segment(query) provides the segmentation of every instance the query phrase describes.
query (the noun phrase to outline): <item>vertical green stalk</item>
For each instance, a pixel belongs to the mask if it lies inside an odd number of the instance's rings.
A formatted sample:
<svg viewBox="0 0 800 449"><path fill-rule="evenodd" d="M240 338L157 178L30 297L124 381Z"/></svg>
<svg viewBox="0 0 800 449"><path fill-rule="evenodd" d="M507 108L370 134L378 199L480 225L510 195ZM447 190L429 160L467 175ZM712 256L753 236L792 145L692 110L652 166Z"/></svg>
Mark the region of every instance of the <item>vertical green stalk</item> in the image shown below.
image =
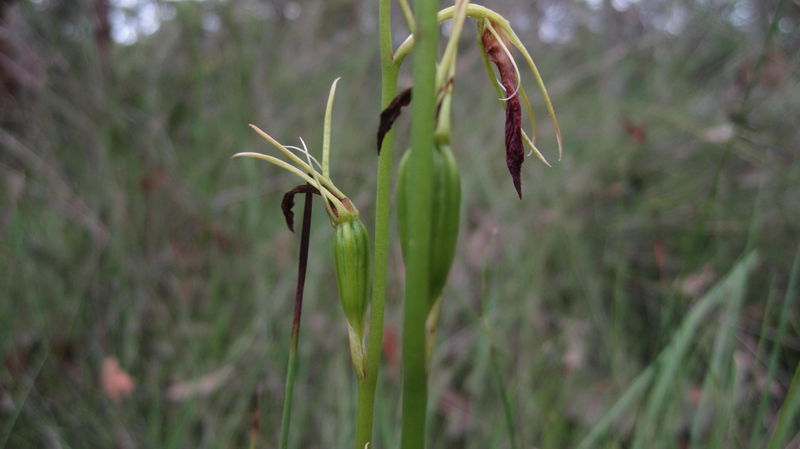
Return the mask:
<svg viewBox="0 0 800 449"><path fill-rule="evenodd" d="M299 338L300 324L309 245L309 240L312 205L312 193L308 191L305 195L304 211L301 235L300 253L298 267L298 274L291 335L285 390L279 446L280 449L286 449L288 445L293 389L296 376L296 356Z"/></svg>
<svg viewBox="0 0 800 449"><path fill-rule="evenodd" d="M427 387L425 326L427 311L429 282L428 277L432 180L432 157L434 138L436 90L435 85L438 30L437 20L438 0L416 0L416 13L415 48L412 71L413 77L410 168L414 180L408 202L410 238L408 244L404 309L403 342L403 391L401 449L425 449L425 423L427 404Z"/></svg>
<svg viewBox="0 0 800 449"><path fill-rule="evenodd" d="M359 381L356 418L356 449L363 449L372 439L375 393L380 364L384 319L384 309L387 280L388 246L390 207L393 137L394 132L390 131L384 138L379 156L376 193L376 207L372 296L367 347L366 377ZM391 28L391 7L390 0L379 0L379 28L382 81L381 108L385 108L397 93L398 68L393 64Z"/></svg>

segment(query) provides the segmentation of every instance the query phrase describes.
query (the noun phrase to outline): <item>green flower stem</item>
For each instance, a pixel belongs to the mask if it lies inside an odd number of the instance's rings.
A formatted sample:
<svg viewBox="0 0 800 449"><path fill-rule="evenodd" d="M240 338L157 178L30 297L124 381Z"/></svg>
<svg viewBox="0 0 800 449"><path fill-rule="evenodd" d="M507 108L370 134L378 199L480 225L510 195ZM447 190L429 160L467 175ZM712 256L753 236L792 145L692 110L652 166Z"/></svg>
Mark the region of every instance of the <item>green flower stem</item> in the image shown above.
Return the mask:
<svg viewBox="0 0 800 449"><path fill-rule="evenodd" d="M301 314L309 246L309 240L313 193L307 192L305 196L304 211L301 235L300 254L298 268L298 274L291 335L285 390L279 446L280 449L286 449L288 445L294 382L296 377L296 356L299 338Z"/></svg>
<svg viewBox="0 0 800 449"><path fill-rule="evenodd" d="M364 449L367 443L372 443L375 393L380 366L384 320L384 313L387 279L391 185L393 142L393 130L384 137L378 163L374 251L373 282L367 348L366 377L359 381L357 403L356 430L356 449ZM380 46L382 79L381 107L385 107L395 97L397 90L398 69L392 64L391 11L390 0L380 0L379 7Z"/></svg>
<svg viewBox="0 0 800 449"><path fill-rule="evenodd" d="M401 449L424 449L427 402L426 343L425 326L428 304L428 276L432 182L432 162L433 156L436 91L435 84L438 32L437 11L439 2L435 0L416 0L416 29L415 33L416 47L413 57L413 78L410 168L414 181L408 203L410 236L406 269L403 334L403 387Z"/></svg>

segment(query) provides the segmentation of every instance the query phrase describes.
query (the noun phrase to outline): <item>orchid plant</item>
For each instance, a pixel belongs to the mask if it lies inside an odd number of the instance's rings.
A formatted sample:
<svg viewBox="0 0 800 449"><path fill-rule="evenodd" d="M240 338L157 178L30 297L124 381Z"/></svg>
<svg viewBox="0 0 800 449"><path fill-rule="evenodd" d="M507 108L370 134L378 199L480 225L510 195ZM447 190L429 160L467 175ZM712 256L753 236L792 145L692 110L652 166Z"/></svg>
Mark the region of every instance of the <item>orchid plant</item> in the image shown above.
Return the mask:
<svg viewBox="0 0 800 449"><path fill-rule="evenodd" d="M559 161L562 155L562 137L551 101L535 63L506 18L488 8L460 0L453 6L437 11L438 1L417 0L415 15L406 0L398 0L410 34L395 50L392 46L390 23L391 0L379 0L379 14L383 105L377 137L378 159L374 253L370 251L369 233L359 217L358 209L330 178L332 112L338 78L331 85L324 117L321 161L314 156L301 137L299 146L285 145L254 125L249 125L285 158L247 151L233 156L262 159L297 176L303 183L286 192L281 205L289 229L294 230L293 198L299 193L306 196L294 320L287 373L280 447L287 448L303 288L308 245L311 195L320 195L334 230L333 247L338 291L348 330L351 357L358 382L355 448L362 449L371 446L375 391L380 361L388 257L392 159L392 126L407 104L414 109L411 130L412 148L404 156L399 168L396 205L407 276L404 315L403 357L404 363L402 448L424 448L427 375L444 287L454 255L459 222L460 177L456 162L457 154L450 149L450 104L455 87L457 47L467 16L476 19L478 48L492 84L505 108L505 159L516 193L522 198L521 167L526 158L525 146L545 164L551 166L536 144L536 119L513 50L519 51L534 76L555 131ZM413 51L414 86L397 93L398 68ZM437 27L447 21L453 21L449 40L437 65ZM530 135L522 127L523 109L530 121Z"/></svg>

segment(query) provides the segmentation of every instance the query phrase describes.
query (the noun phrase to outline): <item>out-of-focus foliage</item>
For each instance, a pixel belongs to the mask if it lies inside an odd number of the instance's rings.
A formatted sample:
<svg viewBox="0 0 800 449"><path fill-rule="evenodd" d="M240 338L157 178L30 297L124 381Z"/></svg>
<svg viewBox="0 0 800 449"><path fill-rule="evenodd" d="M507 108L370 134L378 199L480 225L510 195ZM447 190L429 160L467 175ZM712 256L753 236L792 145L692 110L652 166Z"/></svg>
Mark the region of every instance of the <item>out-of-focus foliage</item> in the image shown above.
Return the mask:
<svg viewBox="0 0 800 449"><path fill-rule="evenodd" d="M0 0L0 422L0 447L243 448L247 441L252 396L261 385L261 446L274 445L289 332L297 239L285 229L279 209L280 194L295 181L265 164L228 158L238 151L269 151L246 124L265 126L279 140L290 144L300 135L319 152L325 96L331 80L341 75L334 125L334 176L369 221L372 215L379 85L376 2L351 0L308 1ZM455 93L453 136L463 183L462 231L440 326L431 397L431 448L508 448L500 397L492 376L490 342L497 346L504 388L509 392L519 447L575 447L640 372L665 369L654 362L704 294L753 249L760 261L729 297L743 296L741 309L728 305L705 317L658 409L647 447L763 447L775 423L800 353L798 308L787 288L800 233L800 135L796 117L800 107L800 7L792 0L489 0L484 4L508 16L532 51L553 97L565 139L565 158L550 170L531 159L523 166L524 200L517 200L503 161L503 113L486 78L472 37L462 40ZM326 448L350 446L353 386L330 258L330 228L321 214L314 221L295 407L295 447ZM377 447L396 447L399 385L397 335L400 321L401 275L399 245L394 245L384 371L376 421ZM643 424L636 405L649 409L648 391L616 419L599 447L628 447ZM554 161L554 138L543 116L538 146ZM397 10L395 39L399 43L406 35ZM107 393L126 379L126 394ZM401 119L398 146L406 146Z"/></svg>

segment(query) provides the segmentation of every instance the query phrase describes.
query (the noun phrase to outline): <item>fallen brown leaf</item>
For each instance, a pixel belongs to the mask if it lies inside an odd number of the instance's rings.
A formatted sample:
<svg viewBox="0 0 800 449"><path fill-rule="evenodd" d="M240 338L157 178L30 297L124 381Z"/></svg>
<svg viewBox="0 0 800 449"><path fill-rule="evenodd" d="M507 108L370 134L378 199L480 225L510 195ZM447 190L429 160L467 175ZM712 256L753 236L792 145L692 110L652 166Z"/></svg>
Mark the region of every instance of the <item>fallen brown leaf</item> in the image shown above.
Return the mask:
<svg viewBox="0 0 800 449"><path fill-rule="evenodd" d="M108 398L114 401L118 401L128 396L135 388L135 382L131 376L126 372L122 370L116 357L106 357L103 361L101 369L101 384L103 391Z"/></svg>

